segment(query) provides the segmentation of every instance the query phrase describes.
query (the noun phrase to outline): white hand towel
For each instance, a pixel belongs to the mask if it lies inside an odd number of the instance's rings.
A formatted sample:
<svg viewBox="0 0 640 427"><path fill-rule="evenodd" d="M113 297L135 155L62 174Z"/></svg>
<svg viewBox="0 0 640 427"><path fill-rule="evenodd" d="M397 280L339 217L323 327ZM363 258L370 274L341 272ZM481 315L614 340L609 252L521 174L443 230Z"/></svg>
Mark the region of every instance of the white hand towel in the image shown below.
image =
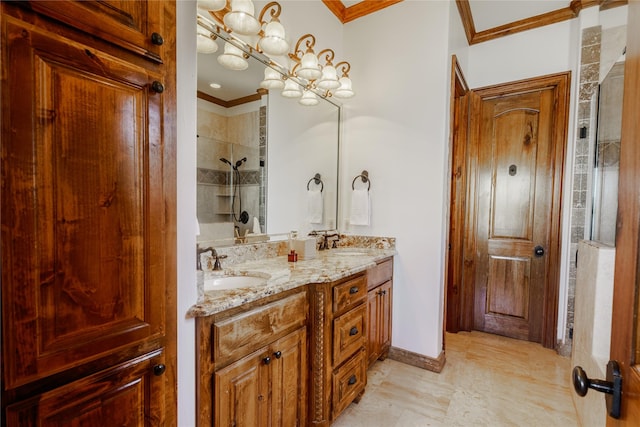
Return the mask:
<svg viewBox="0 0 640 427"><path fill-rule="evenodd" d="M370 200L369 191L366 189L356 189L352 191L351 203L350 224L353 225L362 225L366 226L370 225Z"/></svg>
<svg viewBox="0 0 640 427"><path fill-rule="evenodd" d="M307 221L310 223L318 223L318 224L323 222L323 202L322 191L312 189L307 191Z"/></svg>

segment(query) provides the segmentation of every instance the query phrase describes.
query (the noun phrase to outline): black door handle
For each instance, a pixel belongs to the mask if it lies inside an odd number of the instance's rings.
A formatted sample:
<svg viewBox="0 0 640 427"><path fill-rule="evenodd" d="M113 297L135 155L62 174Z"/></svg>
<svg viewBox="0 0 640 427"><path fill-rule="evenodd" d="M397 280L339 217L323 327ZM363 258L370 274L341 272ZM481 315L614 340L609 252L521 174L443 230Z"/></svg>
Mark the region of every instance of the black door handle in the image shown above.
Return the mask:
<svg viewBox="0 0 640 427"><path fill-rule="evenodd" d="M544 255L545 251L543 247L539 245L534 248L534 255L537 257L541 257Z"/></svg>
<svg viewBox="0 0 640 427"><path fill-rule="evenodd" d="M572 376L574 388L577 394L582 397L586 395L589 388L606 394L605 399L608 412L610 416L616 419L620 417L622 390L622 376L617 361L609 361L607 365L607 370L606 381L597 379L592 380L588 378L586 373L581 366L574 367Z"/></svg>

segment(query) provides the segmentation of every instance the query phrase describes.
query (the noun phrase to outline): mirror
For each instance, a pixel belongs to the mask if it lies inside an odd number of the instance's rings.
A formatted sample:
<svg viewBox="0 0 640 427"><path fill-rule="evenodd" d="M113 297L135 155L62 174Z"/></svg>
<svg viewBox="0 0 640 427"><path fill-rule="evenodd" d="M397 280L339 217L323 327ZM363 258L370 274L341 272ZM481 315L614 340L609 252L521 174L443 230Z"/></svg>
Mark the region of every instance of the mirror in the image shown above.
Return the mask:
<svg viewBox="0 0 640 427"><path fill-rule="evenodd" d="M219 64L217 58L223 51L228 35L215 25L213 18L202 21L199 15L199 26L216 33L218 49L215 53L198 53L198 84L197 213L200 233L197 242L217 246L265 241L294 230L304 234L312 230L335 228L337 223L338 177L340 122L340 106L324 98L316 106L303 106L295 99L285 98L276 90L259 90L269 58L249 49L244 49L249 68L241 71L227 70ZM211 83L220 84L220 89L210 88Z"/></svg>

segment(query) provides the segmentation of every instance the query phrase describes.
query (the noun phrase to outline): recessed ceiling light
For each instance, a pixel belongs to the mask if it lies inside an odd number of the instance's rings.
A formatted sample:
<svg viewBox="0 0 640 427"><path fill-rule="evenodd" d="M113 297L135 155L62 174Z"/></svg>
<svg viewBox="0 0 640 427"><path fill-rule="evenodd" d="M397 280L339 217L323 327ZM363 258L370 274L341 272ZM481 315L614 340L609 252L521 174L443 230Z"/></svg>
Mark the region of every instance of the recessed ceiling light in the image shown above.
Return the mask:
<svg viewBox="0 0 640 427"><path fill-rule="evenodd" d="M221 85L217 83L210 83L210 85L209 86L214 89L220 89L221 87Z"/></svg>

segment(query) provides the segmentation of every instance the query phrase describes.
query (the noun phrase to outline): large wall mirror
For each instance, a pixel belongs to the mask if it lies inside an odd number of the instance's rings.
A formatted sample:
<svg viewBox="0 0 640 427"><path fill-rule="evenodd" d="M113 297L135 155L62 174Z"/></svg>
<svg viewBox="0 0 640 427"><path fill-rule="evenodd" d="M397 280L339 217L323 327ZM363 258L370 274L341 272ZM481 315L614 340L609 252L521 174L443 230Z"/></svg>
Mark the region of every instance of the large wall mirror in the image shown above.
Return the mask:
<svg viewBox="0 0 640 427"><path fill-rule="evenodd" d="M225 52L227 34L215 25L215 21L203 20L199 10L199 22L198 71L197 212L199 227L198 243L220 246L266 241L295 230L301 233L335 227L337 223L338 173L340 125L340 106L331 100L323 99L315 106L300 105L298 99L284 98L278 90L267 91L259 85L265 77L265 67L269 66L270 59L247 48L239 54L249 63L245 70L229 70L220 65L218 57ZM216 49L211 43L217 43L217 51L208 53L203 52ZM256 1L256 10L263 5Z"/></svg>

